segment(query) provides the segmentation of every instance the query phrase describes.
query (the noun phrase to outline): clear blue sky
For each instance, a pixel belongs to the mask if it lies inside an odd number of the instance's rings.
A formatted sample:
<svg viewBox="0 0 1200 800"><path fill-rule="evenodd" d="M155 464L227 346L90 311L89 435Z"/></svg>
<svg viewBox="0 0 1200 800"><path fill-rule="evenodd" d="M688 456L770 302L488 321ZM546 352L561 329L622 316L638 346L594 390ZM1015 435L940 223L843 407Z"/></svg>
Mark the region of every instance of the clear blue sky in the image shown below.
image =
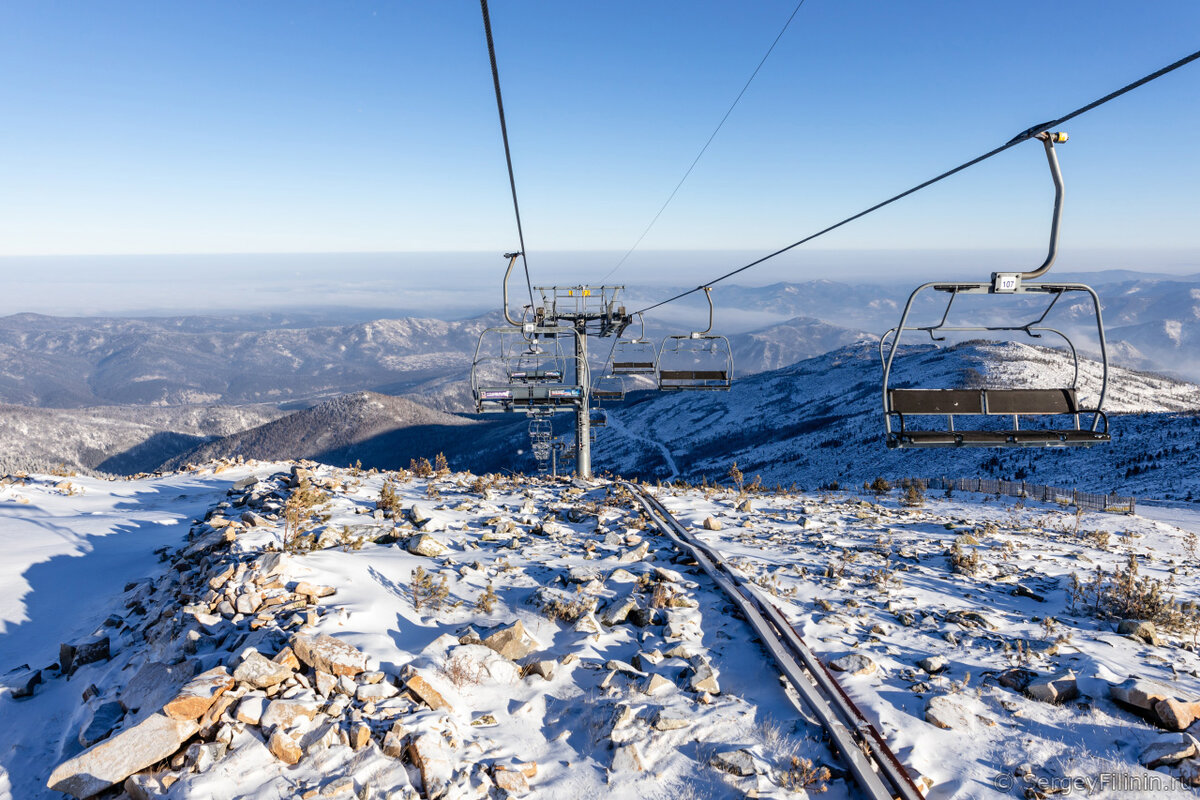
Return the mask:
<svg viewBox="0 0 1200 800"><path fill-rule="evenodd" d="M301 253L401 251L499 252L517 245L479 10L475 2L70 2L7 0L0 7L0 256L47 254ZM908 2L809 0L678 197L617 278L639 279L658 251L701 250L768 252L994 146L1026 127L1080 105L1200 47L1200 2ZM791 12L795 2L545 2L493 0L492 14L531 266L542 281L558 277L539 252L627 250L659 207ZM1200 253L1200 64L1194 64L1070 124L1071 141L1059 149L1068 188L1063 251L1125 254L1113 266L1158 267L1161 253ZM1036 260L1044 248L1051 191L1039 145L1032 142L821 240L820 247L851 250L1015 249Z"/></svg>

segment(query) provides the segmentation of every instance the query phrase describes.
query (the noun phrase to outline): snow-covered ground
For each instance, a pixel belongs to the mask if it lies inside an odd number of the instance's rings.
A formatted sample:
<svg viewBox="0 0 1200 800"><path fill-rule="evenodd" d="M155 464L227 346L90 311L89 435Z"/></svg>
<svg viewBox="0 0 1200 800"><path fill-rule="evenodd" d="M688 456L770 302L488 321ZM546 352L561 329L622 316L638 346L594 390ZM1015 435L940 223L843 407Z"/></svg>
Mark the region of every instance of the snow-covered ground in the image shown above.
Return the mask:
<svg viewBox="0 0 1200 800"><path fill-rule="evenodd" d="M1147 746L1171 736L1120 708L1109 696L1109 685L1137 677L1165 682L1181 696L1200 700L1200 615L1157 647L1115 632L1116 620L1096 619L1086 598L1071 601L1072 574L1086 585L1100 569L1109 577L1135 553L1141 578L1160 581L1167 592L1183 602L1200 598L1200 564L1193 535L1200 534L1200 513L1190 509L1155 507L1144 516L1089 513L1079 519L1052 506L974 496L930 499L920 509L899 506L895 492L881 500L842 495L775 497L754 500L754 513L738 513L726 492L664 491L659 496L681 521L698 527L709 514L722 523L721 531L699 531L702 539L736 564L740 575L770 593L819 656L831 660L860 653L874 664L861 675L846 675L842 685L879 728L905 764L935 781L928 797L1013 797L998 787L1025 785L1013 773L1026 764L1046 787L1088 783L1097 797L1163 797L1163 791L1115 782L1114 776L1148 777L1138 758ZM1017 666L1048 676L1073 671L1080 698L1058 705L1041 702L1000 684L998 677ZM953 569L951 555L956 539L965 555L979 554L973 575ZM950 719L945 731L926 721L931 702ZM932 675L917 663L926 658L945 659L945 668Z"/></svg>
<svg viewBox="0 0 1200 800"><path fill-rule="evenodd" d="M189 720L173 751L144 765L135 791L174 798L391 797L503 797L502 783L516 796L645 798L797 797L805 760L831 769L824 798L857 797L799 701L724 598L606 481L579 484L449 473L425 478L313 467L312 484L329 494L328 519L313 528L317 550L282 555L286 504L301 473L290 463L258 463L119 482L37 476L6 485L0 495L0 615L0 798L57 797L45 786L49 775L134 738L194 674L216 675L222 689L194 731ZM843 674L843 683L909 768L932 781L929 798L1018 797L993 783L1026 764L1042 780L1146 772L1137 762L1144 747L1165 734L1110 701L1107 685L1133 675L1168 682L1180 696L1200 701L1200 661L1190 636L1159 629L1160 647L1120 635L1068 598L1070 575L1111 569L1137 552L1141 575L1170 579L1178 596L1200 595L1200 572L1185 533L1200 532L1200 513L1154 508L1157 518L1088 514L1080 520L1059 510L975 497L932 499L920 509L832 494L755 496L753 512L737 512L729 490L660 490L660 498L687 525L712 515L724 528L699 534L777 600L821 658L865 655L875 667L866 675ZM1040 702L996 683L1002 671L1016 665L1047 675L1073 669L1082 695L1059 706ZM62 642L77 642L95 633L110 637L110 657L80 666L69 676L52 667ZM361 663L340 678L308 650L325 634L361 654ZM979 559L972 576L953 571L946 551L963 536ZM395 519L376 508L386 481L397 493ZM11 697L29 679L23 664L43 673L30 698ZM269 662L279 681L261 687L250 674ZM947 669L929 675L916 661L944 656ZM936 701L949 730L927 722L928 702Z"/></svg>

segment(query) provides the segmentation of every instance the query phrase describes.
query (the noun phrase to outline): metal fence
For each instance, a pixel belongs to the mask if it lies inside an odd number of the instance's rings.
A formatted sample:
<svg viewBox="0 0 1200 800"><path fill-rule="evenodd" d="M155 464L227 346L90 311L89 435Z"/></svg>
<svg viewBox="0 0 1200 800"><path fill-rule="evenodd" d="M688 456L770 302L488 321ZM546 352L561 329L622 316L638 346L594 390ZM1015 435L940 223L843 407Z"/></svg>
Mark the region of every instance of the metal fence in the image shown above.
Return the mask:
<svg viewBox="0 0 1200 800"><path fill-rule="evenodd" d="M997 479L967 478L950 479L939 477L926 480L928 489L942 489L1026 498L1039 501L1055 503L1065 507L1074 506L1082 511L1105 511L1131 514L1135 513L1136 497L1089 493L1073 489L1028 483L1024 481L1009 481Z"/></svg>

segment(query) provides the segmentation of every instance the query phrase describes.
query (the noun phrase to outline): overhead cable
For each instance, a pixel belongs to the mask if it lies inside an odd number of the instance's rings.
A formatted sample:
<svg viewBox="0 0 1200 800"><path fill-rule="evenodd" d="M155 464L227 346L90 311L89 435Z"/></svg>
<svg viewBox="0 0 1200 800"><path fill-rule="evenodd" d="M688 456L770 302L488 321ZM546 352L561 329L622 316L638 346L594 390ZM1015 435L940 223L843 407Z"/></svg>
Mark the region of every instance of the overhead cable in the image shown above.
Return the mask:
<svg viewBox="0 0 1200 800"><path fill-rule="evenodd" d="M519 239L520 249L529 295L531 308L535 307L532 285L525 252L526 248L524 240L510 147L508 137L499 76L487 0L480 0L483 20L494 86L507 167Z"/></svg>
<svg viewBox="0 0 1200 800"><path fill-rule="evenodd" d="M781 39L805 1L800 0L766 52L711 134L665 201L638 238L618 262L599 282L601 283L615 273L638 247L672 201L697 164L717 135Z"/></svg>
<svg viewBox="0 0 1200 800"><path fill-rule="evenodd" d="M994 156L1043 132L1066 122L1200 58L1200 51L1197 51L1063 116L1028 128L1002 145L988 152L842 220L819 231L699 286L644 308L635 313L643 313L686 297L747 270L884 207Z"/></svg>

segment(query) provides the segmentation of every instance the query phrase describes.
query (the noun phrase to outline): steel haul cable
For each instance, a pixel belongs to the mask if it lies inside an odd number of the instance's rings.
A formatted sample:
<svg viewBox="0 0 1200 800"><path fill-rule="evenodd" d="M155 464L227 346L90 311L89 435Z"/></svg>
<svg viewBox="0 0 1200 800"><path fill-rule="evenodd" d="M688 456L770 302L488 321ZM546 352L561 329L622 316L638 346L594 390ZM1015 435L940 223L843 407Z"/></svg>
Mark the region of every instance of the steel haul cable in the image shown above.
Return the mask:
<svg viewBox="0 0 1200 800"><path fill-rule="evenodd" d="M665 201L634 243L618 262L599 282L606 280L617 271L637 248L667 208L717 135L781 39L805 1L800 0L768 49L716 127Z"/></svg>
<svg viewBox="0 0 1200 800"><path fill-rule="evenodd" d="M500 82L487 0L480 0L483 20L496 98L508 173L519 239L520 249L530 300L530 309L535 306L531 280L525 251L525 247L510 148L503 105Z"/></svg>
<svg viewBox="0 0 1200 800"><path fill-rule="evenodd" d="M994 156L1033 137L1038 133L1060 125L1091 110L1200 58L1200 51L1199 50L1059 118L1030 127L1004 144L986 153L821 230L789 245L718 277L711 281L644 308L634 313L643 313L683 298L747 270L884 207Z"/></svg>

